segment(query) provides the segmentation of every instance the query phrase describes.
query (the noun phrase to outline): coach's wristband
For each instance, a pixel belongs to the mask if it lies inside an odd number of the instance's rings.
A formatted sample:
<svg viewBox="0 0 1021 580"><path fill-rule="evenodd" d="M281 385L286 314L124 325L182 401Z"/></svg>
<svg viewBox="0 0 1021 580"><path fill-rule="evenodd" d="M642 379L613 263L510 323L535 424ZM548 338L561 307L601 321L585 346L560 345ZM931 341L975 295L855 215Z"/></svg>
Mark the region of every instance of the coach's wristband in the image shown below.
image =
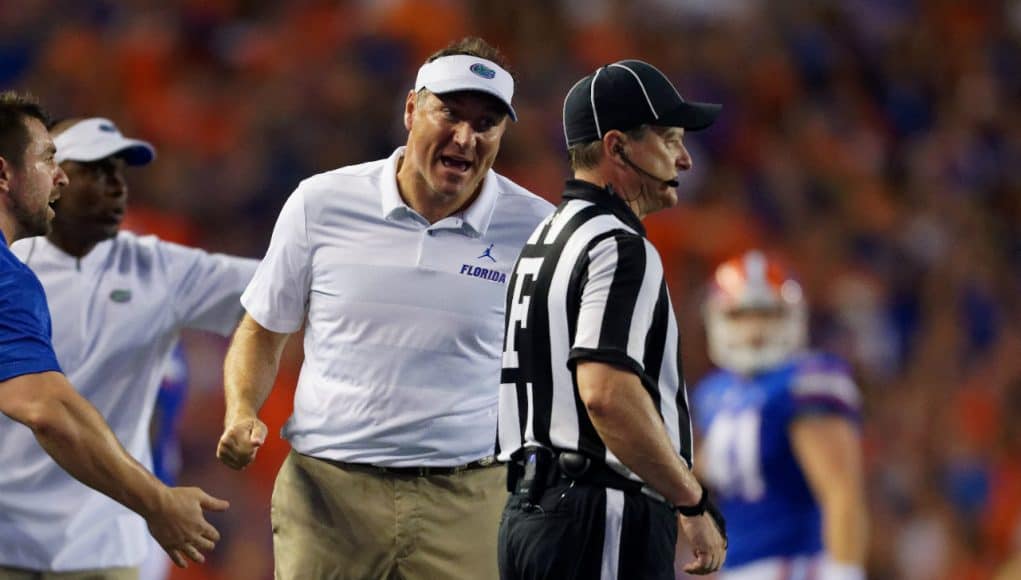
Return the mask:
<svg viewBox="0 0 1021 580"><path fill-rule="evenodd" d="M703 485L701 495L699 500L695 505L689 506L673 505L673 510L679 514L688 517L692 517L699 516L705 513L708 503L708 490L707 486Z"/></svg>

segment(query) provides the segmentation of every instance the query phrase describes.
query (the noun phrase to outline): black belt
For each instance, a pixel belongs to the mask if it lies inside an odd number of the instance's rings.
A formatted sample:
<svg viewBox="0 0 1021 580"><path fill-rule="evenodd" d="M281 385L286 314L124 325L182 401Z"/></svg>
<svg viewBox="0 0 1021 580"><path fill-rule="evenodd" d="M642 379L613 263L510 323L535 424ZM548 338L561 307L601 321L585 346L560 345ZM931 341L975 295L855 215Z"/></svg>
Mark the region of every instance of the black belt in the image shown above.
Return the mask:
<svg viewBox="0 0 1021 580"><path fill-rule="evenodd" d="M419 466L397 467L358 463L354 463L331 460L325 460L341 467L389 475L420 477L425 477L437 475L451 475L471 470L489 467L495 465L495 457L489 456L466 464L454 466Z"/></svg>
<svg viewBox="0 0 1021 580"><path fill-rule="evenodd" d="M605 463L577 452L567 451L554 452L541 447L528 447L523 450L522 458L512 462L508 471L508 492L528 495L534 502L544 489L559 483L576 483L615 489L630 493L642 493L658 501L665 502L664 498L656 491L639 481L633 480L615 471Z"/></svg>

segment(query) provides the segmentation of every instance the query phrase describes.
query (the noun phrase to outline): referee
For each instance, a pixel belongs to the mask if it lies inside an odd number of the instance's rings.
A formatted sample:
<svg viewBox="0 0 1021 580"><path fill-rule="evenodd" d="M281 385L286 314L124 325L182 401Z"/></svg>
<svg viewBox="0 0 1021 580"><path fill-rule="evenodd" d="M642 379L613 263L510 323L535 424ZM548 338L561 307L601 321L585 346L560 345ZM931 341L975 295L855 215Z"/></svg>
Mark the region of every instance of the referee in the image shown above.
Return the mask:
<svg viewBox="0 0 1021 580"><path fill-rule="evenodd" d="M646 238L641 218L676 204L677 174L693 165L683 142L685 132L706 128L715 120L720 105L685 102L662 72L643 61L627 60L601 67L572 86L564 105L564 130L575 179L568 180L560 207L535 230L520 256L510 280L499 407L498 455L508 465L509 498L499 533L500 578L673 579L678 525L693 547L695 559L683 568L688 573L707 574L723 565L726 542L722 519L691 472L692 437L687 401L678 364L678 332L658 253Z"/></svg>

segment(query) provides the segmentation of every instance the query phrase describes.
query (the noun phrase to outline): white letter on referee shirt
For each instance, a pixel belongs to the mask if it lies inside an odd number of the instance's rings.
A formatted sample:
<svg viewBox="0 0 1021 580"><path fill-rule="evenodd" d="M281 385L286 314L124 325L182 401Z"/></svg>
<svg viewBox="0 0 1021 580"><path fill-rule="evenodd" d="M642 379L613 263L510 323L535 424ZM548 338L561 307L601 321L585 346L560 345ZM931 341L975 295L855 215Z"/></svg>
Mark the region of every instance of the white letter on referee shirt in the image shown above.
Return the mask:
<svg viewBox="0 0 1021 580"><path fill-rule="evenodd" d="M535 279L542 265L543 258L521 258L518 263L515 272L517 278L514 284L512 300L507 326L506 344L502 367L507 368L518 368L518 354L516 344L517 321L521 323L521 328L527 328L526 316L528 312L531 295L524 294L523 289L528 278Z"/></svg>

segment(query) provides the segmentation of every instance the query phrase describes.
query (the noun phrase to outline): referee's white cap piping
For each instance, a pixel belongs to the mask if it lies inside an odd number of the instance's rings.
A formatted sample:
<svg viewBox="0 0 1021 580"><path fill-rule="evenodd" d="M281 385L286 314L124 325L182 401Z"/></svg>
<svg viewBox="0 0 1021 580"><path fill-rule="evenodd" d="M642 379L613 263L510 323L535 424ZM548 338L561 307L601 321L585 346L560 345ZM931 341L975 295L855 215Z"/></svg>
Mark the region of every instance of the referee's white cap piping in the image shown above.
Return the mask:
<svg viewBox="0 0 1021 580"><path fill-rule="evenodd" d="M631 68L620 63L613 63L608 66L624 69L630 73L638 84L653 115L655 120L659 120L659 115L650 98L643 82L636 72Z"/></svg>
<svg viewBox="0 0 1021 580"><path fill-rule="evenodd" d="M477 91L489 94L500 100L507 108L511 119L517 122L517 115L512 105L512 99L514 91L514 82L511 74L493 61L475 56L458 54L440 57L421 66L418 72L415 83L415 91L426 89L436 94L442 94L460 91Z"/></svg>
<svg viewBox="0 0 1021 580"><path fill-rule="evenodd" d="M603 134L600 126L597 107L595 101L595 92L596 82L602 69L597 69L594 74L590 83L590 104L595 125L596 132L599 139L602 139Z"/></svg>

